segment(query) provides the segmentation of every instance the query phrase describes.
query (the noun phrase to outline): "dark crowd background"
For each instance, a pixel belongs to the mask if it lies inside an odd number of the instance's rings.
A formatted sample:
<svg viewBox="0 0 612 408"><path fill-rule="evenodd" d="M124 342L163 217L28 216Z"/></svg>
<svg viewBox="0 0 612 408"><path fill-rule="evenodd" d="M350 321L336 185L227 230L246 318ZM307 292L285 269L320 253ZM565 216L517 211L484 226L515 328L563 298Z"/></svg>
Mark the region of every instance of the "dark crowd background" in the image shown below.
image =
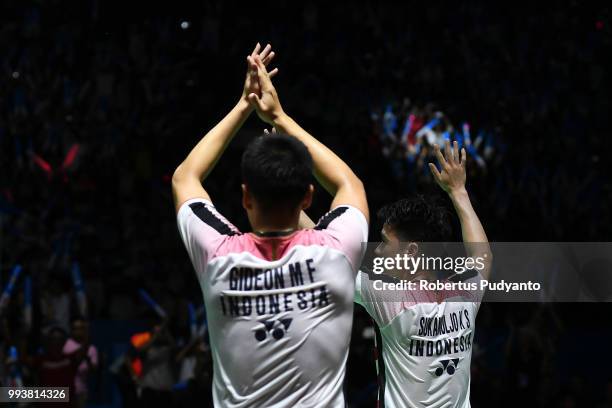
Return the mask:
<svg viewBox="0 0 612 408"><path fill-rule="evenodd" d="M400 140L405 118L412 113L422 126L437 115L444 118L444 129L460 135L464 121L470 124L475 155L471 155L468 188L491 241L609 241L612 222L612 191L606 163L609 159L610 19L606 4L569 1L524 4L489 2L461 4L442 2L277 2L273 4L215 1L163 4L93 0L47 1L3 1L0 5L0 286L4 289L15 264L24 267L0 318L0 384L42 385L81 378L72 404L96 406L210 406L211 361L206 336L190 337L189 304L202 305L201 293L176 229L169 184L172 171L206 130L213 126L240 96L246 57L256 41L273 43L280 73L275 80L284 108L310 131L344 158L364 181L372 211L395 199L419 193L444 200L422 165L428 161L428 143L411 159L411 143ZM605 359L611 337L608 303L598 304L484 304L480 312L472 365L471 399L473 407L612 407L612 377ZM243 230L249 228L240 204L239 160L244 145L264 129L253 115L205 184L219 210ZM350 407L374 407L376 388L371 321L357 306L347 374L346 395ZM138 293L142 288L163 307L168 317L161 321ZM330 199L319 190L311 216L323 215ZM71 275L76 264L81 269L87 308ZM29 301L25 280L31 281L32 321L23 317ZM390 111L399 120L395 133L387 126ZM378 225L372 225L371 240L378 240Z"/></svg>

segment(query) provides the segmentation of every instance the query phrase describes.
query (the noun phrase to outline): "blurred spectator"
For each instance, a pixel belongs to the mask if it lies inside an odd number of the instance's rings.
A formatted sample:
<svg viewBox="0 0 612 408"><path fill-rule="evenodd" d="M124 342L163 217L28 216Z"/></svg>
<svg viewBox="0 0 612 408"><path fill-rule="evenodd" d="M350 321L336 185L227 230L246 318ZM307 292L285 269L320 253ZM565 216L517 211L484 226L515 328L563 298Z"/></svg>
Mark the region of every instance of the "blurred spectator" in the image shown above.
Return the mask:
<svg viewBox="0 0 612 408"><path fill-rule="evenodd" d="M42 353L33 357L26 359L31 367L35 369L37 380L37 384L42 387L68 387L70 392L70 403L65 404L68 406L79 406L75 404L74 382L79 366L87 356L86 351L89 345L85 343L80 347L69 354L64 352L64 348L67 338L66 332L62 329L58 327L52 327L48 331L45 337Z"/></svg>
<svg viewBox="0 0 612 408"><path fill-rule="evenodd" d="M209 368L212 363L210 351L203 338L197 337L187 343L175 358L180 365L179 374L179 381L174 388L176 392L175 402L178 407L189 407L193 405L193 401L197 401L204 406L213 406L211 395L208 391L212 389L212 374Z"/></svg>
<svg viewBox="0 0 612 408"><path fill-rule="evenodd" d="M95 346L90 344L89 335L89 323L82 317L77 317L72 319L71 330L71 337L65 343L63 349L64 354L69 355L77 351L84 345L88 345L86 356L79 365L74 380L74 395L76 402L72 405L82 408L86 406L88 394L88 378L98 367L98 352Z"/></svg>
<svg viewBox="0 0 612 408"><path fill-rule="evenodd" d="M142 407L166 407L171 405L172 401L172 395L171 391L175 383L173 365L175 350L174 341L165 323L154 325L150 334L145 342L134 347L132 357L140 362L138 366L131 365L133 373L133 378L136 383L138 398ZM134 367L140 367L137 371Z"/></svg>

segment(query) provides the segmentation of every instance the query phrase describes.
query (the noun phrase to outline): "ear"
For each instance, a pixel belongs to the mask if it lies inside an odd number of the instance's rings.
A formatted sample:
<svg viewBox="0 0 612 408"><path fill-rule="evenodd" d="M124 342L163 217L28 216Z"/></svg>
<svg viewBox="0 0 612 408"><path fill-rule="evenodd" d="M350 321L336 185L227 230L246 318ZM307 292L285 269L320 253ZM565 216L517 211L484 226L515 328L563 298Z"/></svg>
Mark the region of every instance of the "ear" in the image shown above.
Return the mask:
<svg viewBox="0 0 612 408"><path fill-rule="evenodd" d="M242 205L245 210L251 210L253 206L253 201L250 193L247 186L245 184L241 184L242 196Z"/></svg>
<svg viewBox="0 0 612 408"><path fill-rule="evenodd" d="M310 184L306 193L300 205L301 210L305 210L307 209L311 206L314 192L314 185Z"/></svg>
<svg viewBox="0 0 612 408"><path fill-rule="evenodd" d="M407 250L408 255L412 256L413 257L417 256L419 248L419 247L418 243L414 242L410 242L408 245Z"/></svg>

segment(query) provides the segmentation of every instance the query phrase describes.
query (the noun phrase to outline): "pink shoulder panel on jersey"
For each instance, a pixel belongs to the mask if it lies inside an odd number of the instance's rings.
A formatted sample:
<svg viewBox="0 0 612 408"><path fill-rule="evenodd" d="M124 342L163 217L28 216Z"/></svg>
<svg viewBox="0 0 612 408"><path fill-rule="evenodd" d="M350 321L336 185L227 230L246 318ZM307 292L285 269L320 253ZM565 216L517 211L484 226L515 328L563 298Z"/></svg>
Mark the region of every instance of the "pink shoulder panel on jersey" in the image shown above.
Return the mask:
<svg viewBox="0 0 612 408"><path fill-rule="evenodd" d="M364 215L356 208L349 206L339 206L330 211L322 217L314 228L296 231L292 235L272 237L260 237L254 234L242 234L239 230L217 211L210 201L203 199L191 199L182 205L177 215L180 232L189 252L192 256L197 255L204 263L209 262L215 258L235 253L247 252L259 258L270 261L280 258L295 246L320 246L340 251L347 257L356 271L361 261L362 252L362 243L367 241L368 225Z"/></svg>
<svg viewBox="0 0 612 408"><path fill-rule="evenodd" d="M362 249L362 243L367 241L368 225L362 213L355 208L348 206L340 206L329 212L321 218L316 226L312 229L299 230L290 235L277 237L260 237L254 234L227 235L213 253L210 259L235 253L248 252L256 257L270 261L280 258L295 246L319 246L337 250L346 255L356 271L361 261Z"/></svg>

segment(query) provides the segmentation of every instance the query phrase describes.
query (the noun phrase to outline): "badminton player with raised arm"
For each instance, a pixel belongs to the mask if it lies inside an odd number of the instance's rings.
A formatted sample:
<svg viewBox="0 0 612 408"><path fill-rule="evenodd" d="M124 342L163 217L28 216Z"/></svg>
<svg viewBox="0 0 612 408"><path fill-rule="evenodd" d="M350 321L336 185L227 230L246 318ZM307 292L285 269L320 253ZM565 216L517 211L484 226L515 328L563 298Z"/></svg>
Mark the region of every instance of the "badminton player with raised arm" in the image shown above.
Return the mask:
<svg viewBox="0 0 612 408"><path fill-rule="evenodd" d="M437 145L434 149L440 165L440 170L431 162L430 168L436 183L449 195L460 222L465 250L467 257L480 260L479 267L459 273L421 268L412 274L403 270L387 271L382 276L359 272L356 282L355 301L363 306L376 323L377 368L380 386L378 398L380 407L409 408L433 407L446 408L470 408L470 363L474 337L476 318L483 292L478 289L419 290L390 293L395 291L377 290L376 280L389 282L408 281L438 281L444 283L460 283L477 287L480 280L488 278L492 257L486 233L471 204L466 188L466 151L462 148L461 157L456 141L453 146L447 140L444 157ZM421 196L410 199L403 199L385 206L377 214L383 225L381 233L383 241L377 251L383 254L393 248L398 248L412 256L419 256L428 243L450 241L450 221L446 209L435 204L433 200Z"/></svg>
<svg viewBox="0 0 612 408"><path fill-rule="evenodd" d="M274 56L269 46L260 51L259 44L247 60L247 76L242 95L234 108L204 136L174 172L172 183L179 231L198 277L206 306L213 360L213 399L216 407L344 407L343 384L352 324L355 277L362 258L362 243L367 241L368 209L364 189L360 180L340 158L304 130L285 113L270 78L278 71L267 71L266 66ZM242 157L242 202L253 232L242 232L218 212L211 198L202 186L234 135L254 109L263 120L275 127L279 133L257 138L250 143ZM311 229L298 229L300 212L310 205L313 192L312 173L335 194L330 211Z"/></svg>
<svg viewBox="0 0 612 408"><path fill-rule="evenodd" d="M466 152L462 148L461 157L456 141L452 147L448 141L445 146L445 157L436 145L434 149L441 169L430 163L430 168L436 182L450 197L460 222L465 250L467 257L482 259L482 268L469 270L459 274L432 270L420 269L413 274L404 270L388 270L381 275L359 271L355 286L355 301L363 306L373 319L376 327L377 369L379 378L378 407L397 408L468 408L470 391L470 365L476 318L482 295L482 291L384 290L380 282L396 284L405 281L422 281L458 282L477 284L483 278L488 278L492 259L489 243L483 227L471 204L466 188ZM382 242L376 250L376 255L392 257L402 251L411 256L418 256L424 243L451 241L451 223L445 208L440 206L430 197L419 196L399 200L384 207L377 212L382 225ZM314 224L306 214L302 214L300 226L307 228Z"/></svg>

